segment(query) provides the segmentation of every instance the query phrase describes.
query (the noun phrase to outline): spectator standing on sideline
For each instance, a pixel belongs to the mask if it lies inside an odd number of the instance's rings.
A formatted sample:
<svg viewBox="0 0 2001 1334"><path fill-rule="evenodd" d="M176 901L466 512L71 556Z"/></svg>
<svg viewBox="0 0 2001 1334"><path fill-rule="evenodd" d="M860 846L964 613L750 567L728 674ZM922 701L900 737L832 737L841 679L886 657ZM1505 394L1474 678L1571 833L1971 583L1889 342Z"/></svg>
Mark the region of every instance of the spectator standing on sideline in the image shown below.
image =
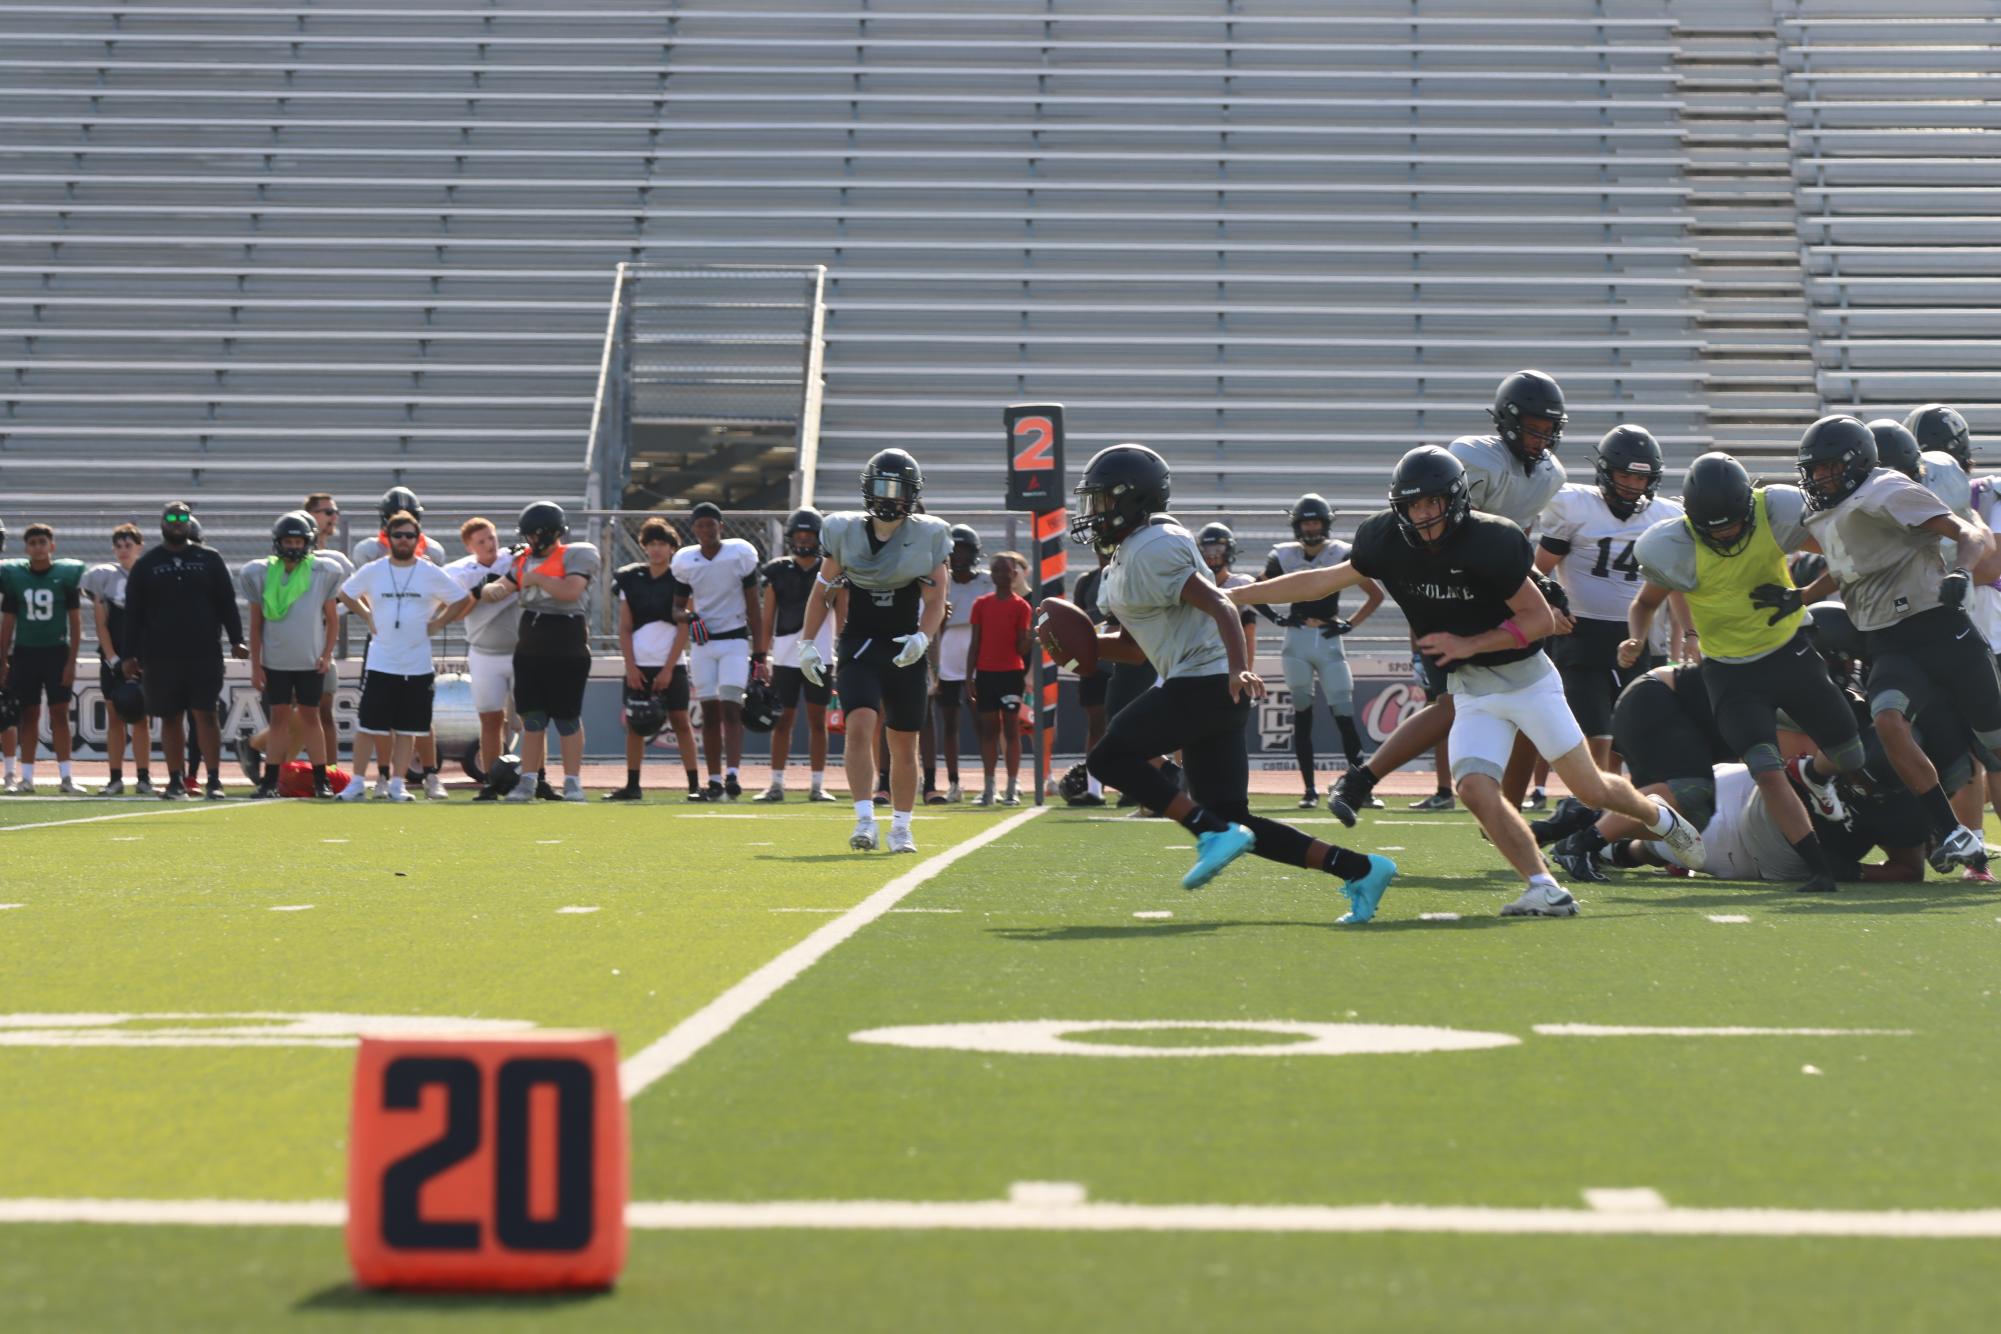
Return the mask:
<svg viewBox="0 0 2001 1334"><path fill-rule="evenodd" d="M149 714L162 720L162 739L170 778L161 799L178 800L192 796L192 775L204 753L212 760L206 796L215 801L225 796L214 766L220 755L216 713L223 681L223 664L218 633L226 635L237 660L249 657L232 577L223 556L199 544L199 526L185 501L166 506L161 519L162 542L140 557L129 574L126 592L126 636L130 642L120 664L126 678L143 680ZM188 748L185 718L191 713L195 721L195 746Z"/></svg>
<svg viewBox="0 0 2001 1334"><path fill-rule="evenodd" d="M936 682L932 693L936 706L936 733L946 766L947 790L942 798L937 797L935 767L926 764L925 795L926 804L955 803L963 799L959 765L960 713L961 697L969 693L973 669L969 653L971 641L970 622L972 605L982 596L993 591L995 583L980 562L982 543L977 530L961 523L950 528L949 581L946 588L947 619L934 656Z"/></svg>
<svg viewBox="0 0 2001 1334"><path fill-rule="evenodd" d="M23 701L18 727L21 776L14 792L32 796L41 710L46 702L62 794L81 795L72 775L69 705L73 696L77 656L81 638L80 584L86 569L80 561L55 559L55 530L45 523L30 523L24 531L25 561L11 561L0 567L0 682Z"/></svg>
<svg viewBox="0 0 2001 1334"><path fill-rule="evenodd" d="M996 555L988 572L995 591L977 598L971 610L968 657L974 668L974 689L985 783L978 805L991 806L995 801L997 749L1004 748L1009 778L1002 805L1019 806L1018 782L1021 758L1021 730L1019 716L1026 684L1026 660L1031 638L1031 611L1028 602L1014 592L1015 581L1027 570L1025 558L1012 551Z"/></svg>
<svg viewBox="0 0 2001 1334"><path fill-rule="evenodd" d="M477 767L488 772L505 750L506 721L514 686L514 654L518 639L520 612L517 598L509 591L490 601L476 597L459 617L465 624L468 669L473 703L481 727ZM467 554L443 567L466 593L481 594L487 585L503 581L514 554L500 550L496 526L490 519L475 516L462 523L459 533ZM493 799L483 792L482 799Z"/></svg>
<svg viewBox="0 0 2001 1334"><path fill-rule="evenodd" d="M546 729L556 727L565 777L561 801L586 801L581 781L584 739L581 716L591 660L584 595L603 564L594 544L564 542L569 532L565 511L553 501L536 501L522 509L516 525L525 546L513 559L505 580L487 585L479 596L497 602L518 591L521 617L515 656L515 709L523 727L521 780L506 799L522 803L536 799L546 782L539 776L546 763Z"/></svg>
<svg viewBox="0 0 2001 1334"><path fill-rule="evenodd" d="M839 597L838 590L824 590L817 583L822 564L820 540L824 520L815 508L796 509L788 518L783 536L784 554L765 564L761 572L764 584L762 625L774 689L781 711L771 736L771 779L767 790L755 799L764 803L784 801L784 778L797 709L803 692L807 717L810 776L809 802L830 802L837 800L824 791L824 773L828 751L827 709L833 692L828 684L807 682L798 667L799 642L809 598L824 595ZM837 601L829 606L833 613L823 622L816 647L823 660L831 660L841 612Z"/></svg>
<svg viewBox="0 0 2001 1334"><path fill-rule="evenodd" d="M696 504L690 518L697 544L676 551L671 566L674 576L689 588L681 604L689 612L690 672L694 693L703 706L703 741L709 772L708 801L737 800L742 793L738 773L742 741L742 700L750 675L765 675L765 655L750 648L761 636L761 606L758 587L759 561L756 549L746 540L722 537L722 510L711 502Z"/></svg>
<svg viewBox="0 0 2001 1334"><path fill-rule="evenodd" d="M91 567L84 575L80 591L92 604L100 662L100 689L106 704L108 779L98 795L119 796L124 794L122 763L129 732L138 795L153 795L150 773L151 731L143 713L130 723L114 702L124 678L118 666L125 642L126 590L129 573L143 549L143 536L135 524L117 525L111 536L115 560Z"/></svg>
<svg viewBox="0 0 2001 1334"><path fill-rule="evenodd" d="M356 543L351 553L351 562L355 568L390 554L387 530L390 518L398 512L408 513L418 522L420 529L416 550L417 557L442 567L446 558L442 544L433 541L420 530L425 511L417 495L407 487L398 486L386 491L377 505L382 528L376 535L365 537ZM446 796L439 770L435 734L428 731L416 741L415 756L424 780L425 794L429 799L443 800ZM386 774L378 767L377 797L385 795ZM356 778L365 777L357 763ZM386 764L387 756L378 757L378 764Z"/></svg>
<svg viewBox="0 0 2001 1334"><path fill-rule="evenodd" d="M641 774L645 749L658 726L636 726L633 721L637 705L658 705L653 724L663 715L674 728L687 779L687 800L704 800L695 760L692 728L688 718L689 695L688 672L681 660L690 629L674 615L677 603L689 597L688 587L675 577L671 568L679 546L670 524L656 516L643 522L639 540L646 559L623 566L614 574L614 587L619 606L619 634L625 672L627 785L604 796L609 802L642 800Z"/></svg>
<svg viewBox="0 0 2001 1334"><path fill-rule="evenodd" d="M338 762L339 736L335 718L336 698L339 687L339 664L330 661L325 672L316 719L312 711L294 709L292 736L279 736L276 747L280 765L305 749L305 729L318 726L328 764ZM337 548L336 541L340 509L329 492L315 492L306 496L300 507L315 523L314 555L335 561L344 579L356 568L351 558ZM251 781L261 783L267 754L273 747L268 727L236 741L238 760ZM354 777L360 782L366 778L357 764ZM336 599L336 617L344 610Z"/></svg>
<svg viewBox="0 0 2001 1334"><path fill-rule="evenodd" d="M332 796L327 770L330 759L315 717L338 634L337 598L345 577L343 563L313 553L316 525L311 515L296 510L281 516L272 527L273 555L244 565L241 582L251 612L250 638L251 686L259 692L273 733L284 739L301 738L312 768L312 797L324 799ZM265 766L253 795L260 800L277 797L281 764Z"/></svg>

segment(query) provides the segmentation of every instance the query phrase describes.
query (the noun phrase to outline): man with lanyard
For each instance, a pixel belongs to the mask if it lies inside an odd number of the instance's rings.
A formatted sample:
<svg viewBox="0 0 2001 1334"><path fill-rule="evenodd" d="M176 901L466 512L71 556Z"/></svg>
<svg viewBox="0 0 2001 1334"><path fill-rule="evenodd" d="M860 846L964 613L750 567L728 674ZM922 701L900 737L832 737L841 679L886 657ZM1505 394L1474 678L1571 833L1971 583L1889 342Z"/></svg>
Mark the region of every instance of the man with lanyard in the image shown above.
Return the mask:
<svg viewBox="0 0 2001 1334"><path fill-rule="evenodd" d="M341 584L340 597L349 610L365 617L370 633L357 726L357 771L365 741L372 744L391 769L386 799L397 802L416 800L404 787L417 739L431 731L435 675L430 638L433 631L464 611L470 595L437 565L416 555L422 529L413 513L401 511L391 516L385 530L390 554L364 564ZM359 771L340 795L342 801L362 801L368 789Z"/></svg>
<svg viewBox="0 0 2001 1334"><path fill-rule="evenodd" d="M516 526L526 548L517 554L504 579L485 586L479 597L496 603L518 593L521 615L515 657L514 707L523 727L521 779L506 800L523 803L537 798L547 757L546 730L553 725L558 734L564 776L563 801L586 801L580 782L584 742L581 717L591 663L585 596L591 581L601 572L601 556L593 544L563 542L569 531L563 507L551 501L537 501L523 508Z"/></svg>
<svg viewBox="0 0 2001 1334"><path fill-rule="evenodd" d="M751 648L761 637L761 603L758 590L759 558L755 547L744 539L722 537L722 510L711 502L701 502L690 513L696 544L676 551L672 563L673 574L688 589L676 611L687 618L692 643L689 674L695 698L702 703L703 746L709 773L707 801L737 801L742 792L738 772L742 743L742 700L751 675L765 676L766 654Z"/></svg>
<svg viewBox="0 0 2001 1334"><path fill-rule="evenodd" d="M1344 637L1371 617L1383 602L1383 591L1372 579L1361 583L1365 601L1352 620L1341 617L1338 594L1276 610L1261 607L1260 611L1284 630L1281 660L1293 710L1293 749L1304 789L1298 808L1311 809L1318 805L1312 711L1317 688L1336 724L1348 769L1356 769L1365 763L1354 713L1352 672L1346 660ZM1310 492L1297 499L1287 514L1295 540L1275 545L1260 577L1271 579L1307 568L1331 568L1349 559L1350 544L1332 537L1333 509L1323 497ZM1364 804L1381 808L1381 800L1370 796Z"/></svg>
<svg viewBox="0 0 2001 1334"><path fill-rule="evenodd" d="M81 584L82 594L92 602L100 661L100 690L106 702L109 777L99 796L122 796L125 790L121 765L129 733L136 774L135 795L154 795L150 777L151 733L142 706L132 720L113 703L128 684L119 668L119 655L125 640L125 611L127 579L143 548L142 536L135 524L122 523L111 534L115 559L87 569Z"/></svg>
<svg viewBox="0 0 2001 1334"><path fill-rule="evenodd" d="M1799 445L1798 470L1809 508L1804 525L1826 562L1871 659L1865 689L1868 707L1891 766L1922 805L1935 842L1929 861L1941 873L1955 865L1985 867L1986 853L1980 834L1960 823L1939 780L1938 772L1912 733L1911 719L1936 696L1950 702L1979 747L1991 754L2001 748L2001 686L1992 657L1965 613L1974 569L1989 553L1989 536L1981 529L1954 514L1936 494L1892 469L1876 467L1875 437L1866 425L1852 417L1832 414L1809 426ZM1950 570L1940 552L1940 538L1953 542L1957 556Z"/></svg>
<svg viewBox="0 0 2001 1334"><path fill-rule="evenodd" d="M948 790L942 795L937 794L935 756L926 758L925 791L928 804L957 803L963 796L959 763L961 704L971 693L973 674L970 656L972 604L995 589L990 573L981 563L982 543L979 533L969 525L959 524L950 528L951 547L948 558L950 580L946 592L946 620L933 653L936 681L932 696L936 709L936 751L943 752ZM927 734L927 750L934 749Z"/></svg>
<svg viewBox="0 0 2001 1334"><path fill-rule="evenodd" d="M249 658L233 580L223 556L198 544L199 526L185 501L167 505L161 518L162 543L138 558L129 574L126 592L126 647L119 666L128 679L143 680L149 715L162 720L162 735L170 779L160 798L179 801L192 795L192 776L204 753L212 758L210 780L205 796L214 801L226 796L213 768L220 755L216 712L224 678L218 632L226 634L235 659ZM185 757L185 717L191 713L195 719L197 743L191 757ZM187 781L181 765L188 758Z"/></svg>
<svg viewBox="0 0 2001 1334"><path fill-rule="evenodd" d="M425 511L417 495L407 487L398 486L386 491L378 503L378 515L383 527L377 534L359 539L350 553L351 564L356 568L390 554L388 530L390 516L400 512L410 514L420 526L415 556L442 567L446 561L443 548L420 530ZM427 731L416 743L415 758L423 776L426 798L434 800L446 799L440 774L434 733ZM375 796L385 796L387 775L379 769ZM365 781L365 772L357 761L355 776L356 781Z"/></svg>
<svg viewBox="0 0 2001 1334"><path fill-rule="evenodd" d="M475 596L460 616L465 628L467 667L473 706L480 722L479 768L490 770L505 751L506 722L514 686L514 653L518 638L519 609L513 596L505 594L492 602ZM475 516L462 523L459 536L468 554L442 567L466 593L480 594L488 584L503 581L515 554L499 548L496 525L488 518ZM474 799L498 799L489 787Z"/></svg>
<svg viewBox="0 0 2001 1334"><path fill-rule="evenodd" d="M689 694L688 673L682 659L690 627L676 615L676 608L689 592L670 569L680 544L667 520L654 515L643 522L638 539L646 559L619 567L612 579L619 610L618 628L625 673L627 784L605 795L606 801L625 802L642 800L641 775L645 749L663 719L673 725L687 776L687 801L705 801L696 767L692 730L688 717Z"/></svg>
<svg viewBox="0 0 2001 1334"><path fill-rule="evenodd" d="M273 556L244 565L240 578L251 613L250 638L251 686L260 692L272 732L284 738L302 735L313 777L312 797L324 799L333 796L326 769L331 759L315 716L338 633L337 597L346 577L341 563L313 552L316 524L309 514L297 510L279 517L272 527ZM265 800L277 796L280 764L266 765L253 795Z"/></svg>
<svg viewBox="0 0 2001 1334"><path fill-rule="evenodd" d="M1672 592L1683 592L1703 653L1702 674L1720 735L1732 756L1742 759L1782 831L1811 873L1800 892L1831 892L1836 886L1824 853L1791 779L1800 782L1824 818L1839 820L1843 809L1832 779L1859 770L1865 758L1855 719L1805 631L1801 591L1793 587L1786 556L1806 546L1806 496L1795 487L1754 487L1744 467L1726 453L1709 453L1691 463L1683 487L1684 516L1651 524L1634 549L1645 582L1628 609L1628 637L1619 647L1620 667L1633 668L1645 651L1656 611ZM1786 761L1778 748L1777 716L1780 709L1820 747L1820 755Z"/></svg>
<svg viewBox="0 0 2001 1334"><path fill-rule="evenodd" d="M833 513L823 519L820 595L809 599L800 632L799 667L806 681L822 685L825 665L816 644L831 611L826 594L845 581L849 593L838 643L835 687L845 708L844 765L856 816L849 847L872 851L879 845L873 808L878 734L885 734L889 749L892 822L887 849L893 853L916 853L911 821L919 784L919 732L925 721L928 649L944 621L950 529L943 521L916 511L923 485L917 460L901 449L884 449L870 458L861 475L863 510Z"/></svg>
<svg viewBox="0 0 2001 1334"><path fill-rule="evenodd" d="M782 537L785 553L763 565L762 647L772 665L772 683L781 711L771 736L771 781L758 802L782 802L785 798L784 777L798 705L803 692L808 729L811 803L837 800L823 788L828 746L827 711L832 691L824 684L807 683L798 666L800 637L809 599L827 592L818 583L822 562L821 543L823 519L818 510L804 506L788 516ZM832 657L840 616L838 607L824 620L814 649L824 660Z"/></svg>
<svg viewBox="0 0 2001 1334"><path fill-rule="evenodd" d="M1246 654L1240 608L1213 581L1190 534L1166 513L1172 478L1166 462L1151 449L1127 442L1099 452L1089 463L1076 490L1079 499L1070 534L1110 557L1099 586L1099 600L1121 628L1097 636L1100 661L1150 662L1162 680L1114 716L1086 763L1099 779L1176 822L1197 837L1197 860L1180 881L1185 889L1198 889L1246 851L1287 866L1328 874L1340 881L1352 908L1341 920L1355 925L1369 920L1397 870L1393 861L1317 841L1293 827L1250 813L1246 732L1251 705L1265 691ZM1151 763L1155 755L1182 751L1189 790L1185 792Z"/></svg>
<svg viewBox="0 0 2001 1334"><path fill-rule="evenodd" d="M73 695L77 656L81 639L80 586L86 569L81 561L55 559L55 532L47 523L30 523L23 532L27 558L0 564L0 684L23 702L19 724L20 780L13 790L22 795L34 795L34 768L43 702L47 704L61 792L66 795L83 795L72 775L69 705Z"/></svg>
<svg viewBox="0 0 2001 1334"><path fill-rule="evenodd" d="M1495 433L1452 440L1448 450L1461 464L1471 510L1504 518L1526 533L1566 482L1566 472L1555 455L1568 419L1563 393L1554 379L1538 370L1521 370L1502 380L1489 413ZM1370 805L1374 784L1444 740L1448 743L1456 704L1443 667L1433 656L1418 652L1414 660L1430 704L1404 718L1364 766L1352 766L1342 776L1329 800L1329 810L1351 825L1356 811ZM1553 581L1537 581L1556 614L1552 634L1566 633L1569 622ZM1525 752L1506 772L1511 781L1518 767L1524 791L1532 763ZM1450 809L1448 800L1427 799L1413 807ZM1515 800L1521 798L1510 783L1508 790Z"/></svg>
<svg viewBox="0 0 2001 1334"><path fill-rule="evenodd" d="M1525 893L1502 909L1502 916L1574 917L1578 903L1550 874L1516 803L1504 794L1501 779L1522 735L1585 805L1629 815L1674 847L1692 866L1702 864L1700 833L1668 804L1642 795L1623 779L1599 769L1564 698L1561 677L1536 643L1556 627L1556 618L1534 578L1532 548L1521 529L1506 519L1472 510L1463 465L1449 451L1427 445L1406 453L1393 474L1389 509L1370 517L1358 528L1349 561L1329 570L1305 570L1235 592L1242 603L1290 602L1323 597L1370 577L1380 580L1403 610L1423 654L1448 672L1456 707L1449 742L1456 790L1494 845L1526 881Z"/></svg>

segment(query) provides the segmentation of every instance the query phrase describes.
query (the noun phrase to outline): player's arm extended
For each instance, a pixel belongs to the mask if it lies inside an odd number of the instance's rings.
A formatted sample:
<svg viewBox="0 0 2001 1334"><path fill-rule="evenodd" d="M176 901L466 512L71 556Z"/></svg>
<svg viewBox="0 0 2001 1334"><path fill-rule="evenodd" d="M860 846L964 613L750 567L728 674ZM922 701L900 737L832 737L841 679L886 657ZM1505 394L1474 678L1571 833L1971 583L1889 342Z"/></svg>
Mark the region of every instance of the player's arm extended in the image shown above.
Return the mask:
<svg viewBox="0 0 2001 1334"><path fill-rule="evenodd" d="M801 631L801 642L812 642L816 640L828 614L828 602L824 597L814 596L808 599ZM843 572L839 563L832 556L824 556L817 580L818 584L817 590L831 591L838 583Z"/></svg>
<svg viewBox="0 0 2001 1334"><path fill-rule="evenodd" d="M1438 632L1420 637L1417 642L1418 649L1443 664L1464 660L1482 653L1515 649L1549 636L1557 627L1556 615L1532 577L1525 579L1506 602L1512 617L1501 626L1470 636Z"/></svg>
<svg viewBox="0 0 2001 1334"><path fill-rule="evenodd" d="M1921 525L1922 529L1944 539L1955 541L1958 548L1956 567L1972 572L1988 554L1989 539L1982 529L1952 514L1948 513L1935 516Z"/></svg>
<svg viewBox="0 0 2001 1334"><path fill-rule="evenodd" d="M1359 584L1366 578L1347 561L1332 567L1304 569L1230 590L1224 596L1237 606L1254 606L1284 603L1316 601Z"/></svg>

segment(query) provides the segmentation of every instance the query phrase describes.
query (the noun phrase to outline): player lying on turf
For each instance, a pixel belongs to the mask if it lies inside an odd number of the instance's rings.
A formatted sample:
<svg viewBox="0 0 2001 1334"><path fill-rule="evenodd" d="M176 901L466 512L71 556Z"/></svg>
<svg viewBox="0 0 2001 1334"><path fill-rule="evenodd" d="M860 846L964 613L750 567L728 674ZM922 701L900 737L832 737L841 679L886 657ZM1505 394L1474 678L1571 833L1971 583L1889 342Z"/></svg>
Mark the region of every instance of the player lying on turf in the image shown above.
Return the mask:
<svg viewBox="0 0 2001 1334"><path fill-rule="evenodd" d="M1251 814L1248 804L1247 717L1252 701L1263 696L1263 683L1249 668L1239 612L1212 580L1188 531L1166 514L1172 477L1162 457L1139 444L1119 444L1093 456L1076 491L1079 502L1070 535L1109 556L1098 591L1102 607L1117 618L1120 629L1098 635L1097 654L1106 661L1151 664L1163 679L1117 713L1088 757L1089 770L1106 785L1131 794L1197 835L1198 858L1181 883L1197 889L1246 851L1281 863L1329 873L1341 880L1352 909L1340 921L1353 924L1369 921L1397 869L1392 861L1315 840L1291 826ZM1181 750L1189 789L1186 793L1148 761ZM1044 624L1044 639L1060 662L1074 657Z"/></svg>
<svg viewBox="0 0 2001 1334"><path fill-rule="evenodd" d="M1555 615L1532 576L1533 554L1524 532L1509 520L1471 510L1463 464L1445 449L1425 445L1403 456L1392 478L1389 507L1359 525L1349 560L1331 569L1307 569L1231 592L1232 599L1246 605L1316 599L1374 577L1402 607L1423 654L1448 674L1456 706L1449 738L1455 787L1496 847L1526 881L1525 893L1502 909L1503 916L1573 916L1577 902L1550 874L1515 804L1503 797L1501 780L1518 735L1526 735L1574 794L1590 806L1628 814L1674 846L1686 862L1701 865L1702 839L1694 827L1664 802L1643 796L1622 778L1600 771L1563 696L1561 679L1538 643L1556 627Z"/></svg>

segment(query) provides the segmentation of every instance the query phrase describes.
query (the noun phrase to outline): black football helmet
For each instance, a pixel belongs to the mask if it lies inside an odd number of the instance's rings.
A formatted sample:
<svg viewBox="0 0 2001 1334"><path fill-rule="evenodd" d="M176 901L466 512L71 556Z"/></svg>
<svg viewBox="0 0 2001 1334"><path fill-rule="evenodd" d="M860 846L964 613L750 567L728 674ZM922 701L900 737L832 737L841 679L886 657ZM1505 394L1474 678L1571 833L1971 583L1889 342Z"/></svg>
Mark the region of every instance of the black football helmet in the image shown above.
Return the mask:
<svg viewBox="0 0 2001 1334"><path fill-rule="evenodd" d="M1915 481L1920 480L1922 471L1921 448L1915 435L1901 423L1891 418L1880 418L1869 421L1867 425L1874 438L1878 465L1895 470Z"/></svg>
<svg viewBox="0 0 2001 1334"><path fill-rule="evenodd" d="M539 555L549 550L569 532L565 511L559 504L551 501L536 501L524 507L520 513L517 524L517 532L528 544L532 552Z"/></svg>
<svg viewBox="0 0 2001 1334"><path fill-rule="evenodd" d="M410 488L399 486L386 491L379 502L378 509L380 521L385 527L392 516L399 511L407 512L421 521L425 511L417 495Z"/></svg>
<svg viewBox="0 0 2001 1334"><path fill-rule="evenodd" d="M1734 556L1747 549L1755 530L1756 502L1752 482L1743 465L1726 453L1714 452L1697 457L1686 472L1682 501L1689 524L1700 540L1720 555ZM1736 524L1738 530L1726 537L1717 535Z"/></svg>
<svg viewBox="0 0 2001 1334"><path fill-rule="evenodd" d="M1213 522L1202 527L1196 540L1206 558L1208 547L1222 545L1224 552L1223 565L1233 565L1239 553L1239 545L1232 530L1225 523Z"/></svg>
<svg viewBox="0 0 2001 1334"><path fill-rule="evenodd" d="M1921 406L1907 415L1903 424L1914 435L1922 451L1939 451L1951 455L1965 472L1972 472L1970 431L1964 416L1954 408L1941 404L1934 403Z"/></svg>
<svg viewBox="0 0 2001 1334"><path fill-rule="evenodd" d="M317 525L311 516L301 511L293 511L282 515L272 525L271 532L273 553L280 557L298 560L311 553L317 538ZM297 538L301 544L294 550L287 551L286 542Z"/></svg>
<svg viewBox="0 0 2001 1334"><path fill-rule="evenodd" d="M1389 500L1399 531L1412 546L1422 548L1440 545L1449 539L1470 513L1471 507L1464 467L1447 449L1431 444L1408 451L1398 462L1389 489ZM1409 516L1410 505L1428 496L1445 499L1446 508L1435 535L1430 537Z"/></svg>
<svg viewBox="0 0 2001 1334"><path fill-rule="evenodd" d="M1800 484L1812 509L1831 510L1855 492L1877 465L1875 437L1868 427L1852 416L1835 414L1823 417L1811 425L1802 436L1796 459ZM1818 470L1830 464L1840 464L1840 473L1823 480L1817 479Z"/></svg>
<svg viewBox="0 0 2001 1334"><path fill-rule="evenodd" d="M823 530L823 518L819 511L811 507L802 507L793 511L786 520L783 537L784 545L788 555L814 557L821 555L821 537ZM803 546L798 539L801 534L807 535L809 541Z"/></svg>
<svg viewBox="0 0 2001 1334"><path fill-rule="evenodd" d="M1135 443L1121 443L1100 451L1091 458L1074 493L1079 497L1078 513L1071 519L1069 531L1073 541L1092 544L1100 553L1109 553L1153 515L1165 511L1171 492L1171 470L1164 459L1148 447Z"/></svg>
<svg viewBox="0 0 2001 1334"><path fill-rule="evenodd" d="M506 797L523 779L521 756L509 752L499 757L485 773L486 787L500 797ZM352 781L364 781L365 775L356 774ZM533 782L534 778L530 776L528 781Z"/></svg>
<svg viewBox="0 0 2001 1334"><path fill-rule="evenodd" d="M1665 471L1663 451L1651 433L1641 427L1622 424L1607 432L1598 443L1595 463L1596 479L1605 503L1617 518L1626 519L1646 508L1654 497ZM1646 478L1644 489L1637 497L1629 498L1620 492L1615 479L1621 476Z"/></svg>
<svg viewBox="0 0 2001 1334"><path fill-rule="evenodd" d="M138 680L127 678L120 674L105 697L107 705L125 723L134 725L142 723L147 719L147 712L143 684Z"/></svg>
<svg viewBox="0 0 2001 1334"><path fill-rule="evenodd" d="M1067 804L1076 804L1089 792L1089 776L1086 764L1079 762L1070 767L1059 780L1058 791Z"/></svg>
<svg viewBox="0 0 2001 1334"><path fill-rule="evenodd" d="M950 544L954 554L964 549L968 554L969 562L976 562L982 553L983 546L980 534L972 526L965 524L955 524L949 529Z"/></svg>
<svg viewBox="0 0 2001 1334"><path fill-rule="evenodd" d="M872 517L886 521L900 520L915 510L922 492L922 473L917 461L907 451L892 448L879 451L869 460L861 474L863 508Z"/></svg>
<svg viewBox="0 0 2001 1334"><path fill-rule="evenodd" d="M635 736L650 739L657 735L667 723L667 707L661 696L650 691L637 691L629 689L625 692L624 707L624 719L627 729Z"/></svg>
<svg viewBox="0 0 2001 1334"><path fill-rule="evenodd" d="M1497 387L1494 402L1489 412L1498 433L1509 450L1522 464L1525 472L1531 472L1545 454L1555 452L1568 419L1562 392L1554 378L1538 370L1524 369L1508 376ZM1543 442L1541 448L1531 452L1527 445L1532 432Z"/></svg>
<svg viewBox="0 0 2001 1334"><path fill-rule="evenodd" d="M1317 493L1307 493L1296 500L1288 513L1288 520L1295 539L1308 546L1319 546L1331 537L1334 516L1331 505ZM1302 523L1318 519L1322 526L1318 537L1309 538L1301 532Z"/></svg>
<svg viewBox="0 0 2001 1334"><path fill-rule="evenodd" d="M742 726L749 731L762 734L773 731L781 711L777 694L770 684L761 678L754 676L747 681L741 705Z"/></svg>
<svg viewBox="0 0 2001 1334"><path fill-rule="evenodd" d="M1839 600L1832 599L1812 604L1808 609L1807 628L1816 649L1824 656L1836 655L1852 659L1860 659L1867 656L1863 651L1862 640L1845 605Z"/></svg>

